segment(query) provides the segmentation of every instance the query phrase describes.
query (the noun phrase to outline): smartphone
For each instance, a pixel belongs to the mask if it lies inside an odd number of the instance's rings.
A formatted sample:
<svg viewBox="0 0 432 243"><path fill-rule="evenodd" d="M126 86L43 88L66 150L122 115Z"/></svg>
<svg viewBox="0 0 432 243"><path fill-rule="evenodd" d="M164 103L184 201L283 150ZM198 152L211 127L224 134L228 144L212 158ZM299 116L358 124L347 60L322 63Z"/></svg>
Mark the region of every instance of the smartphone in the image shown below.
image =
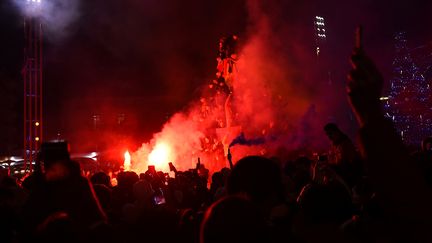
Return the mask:
<svg viewBox="0 0 432 243"><path fill-rule="evenodd" d="M165 196L158 194L160 195L157 195L153 196L153 201L154 205L161 205L166 203L166 201L164 197Z"/></svg>
<svg viewBox="0 0 432 243"><path fill-rule="evenodd" d="M172 162L169 162L169 165L170 171L177 172L176 168L175 167Z"/></svg>

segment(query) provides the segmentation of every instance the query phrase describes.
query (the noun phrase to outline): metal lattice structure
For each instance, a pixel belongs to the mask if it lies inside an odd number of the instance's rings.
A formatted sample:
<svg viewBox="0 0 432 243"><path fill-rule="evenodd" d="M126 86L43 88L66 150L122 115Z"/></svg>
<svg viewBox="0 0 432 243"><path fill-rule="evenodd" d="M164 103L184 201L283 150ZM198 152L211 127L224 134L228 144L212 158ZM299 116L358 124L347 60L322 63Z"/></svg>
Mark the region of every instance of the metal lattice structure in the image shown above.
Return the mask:
<svg viewBox="0 0 432 243"><path fill-rule="evenodd" d="M40 19L35 15L30 14L24 17L24 33L25 37L24 60L24 64L22 72L24 85L24 140L24 152L23 156L25 169L33 170L32 163L43 139L43 109L43 84L42 80L43 76L43 66L42 62L43 58L43 47L42 24ZM28 0L27 3L28 7L37 12L40 7L40 0Z"/></svg>

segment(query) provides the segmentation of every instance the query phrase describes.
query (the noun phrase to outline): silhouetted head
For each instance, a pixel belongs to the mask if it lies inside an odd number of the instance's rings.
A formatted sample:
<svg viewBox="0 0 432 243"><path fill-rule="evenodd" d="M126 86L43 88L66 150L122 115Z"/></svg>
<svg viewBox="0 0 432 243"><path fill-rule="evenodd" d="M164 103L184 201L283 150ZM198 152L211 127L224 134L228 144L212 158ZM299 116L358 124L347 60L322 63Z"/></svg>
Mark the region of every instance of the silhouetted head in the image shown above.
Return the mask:
<svg viewBox="0 0 432 243"><path fill-rule="evenodd" d="M124 172L122 172L118 173L117 177L118 187L123 188L132 188L133 185L139 180L139 176L134 172L128 171Z"/></svg>
<svg viewBox="0 0 432 243"><path fill-rule="evenodd" d="M432 151L432 137L427 137L423 139L422 142L421 147L423 152L424 151Z"/></svg>
<svg viewBox="0 0 432 243"><path fill-rule="evenodd" d="M43 168L45 172L45 177L48 181L52 181L61 180L72 177L79 176L80 174L80 167L79 163L71 160L69 152L69 144L65 141L54 141L50 142L46 142L42 143L41 148L38 155L38 160L43 163Z"/></svg>
<svg viewBox="0 0 432 243"><path fill-rule="evenodd" d="M65 161L69 161L70 160L70 156L69 151L70 150L69 145L66 141L49 141L51 142L46 142L42 143L41 148L38 155L38 159L43 162L45 169L50 167L53 164L59 162Z"/></svg>
<svg viewBox="0 0 432 243"><path fill-rule="evenodd" d="M335 183L325 185L319 184L307 184L302 190L297 200L301 211L305 218L306 222L313 223L334 223L339 224L344 222L352 216L353 208L351 196L349 194L343 186Z"/></svg>
<svg viewBox="0 0 432 243"><path fill-rule="evenodd" d="M142 204L151 204L152 200L152 196L153 196L155 192L153 188L152 187L151 183L145 180L138 180L133 186L133 193L135 200L136 198L138 202Z"/></svg>
<svg viewBox="0 0 432 243"><path fill-rule="evenodd" d="M224 184L223 180L223 176L221 172L215 172L214 174L213 172L212 179L212 186L222 186Z"/></svg>
<svg viewBox="0 0 432 243"><path fill-rule="evenodd" d="M260 216L259 211L250 201L242 197L236 196L228 196L216 202L207 210L203 221L201 225L200 236L200 243L219 243L224 242L231 243L248 242L265 242L265 220Z"/></svg>
<svg viewBox="0 0 432 243"><path fill-rule="evenodd" d="M248 195L252 201L259 203L271 201L276 203L283 199L283 188L281 170L278 164L271 160L263 157L255 156L249 156L244 158L243 158L236 163L228 179L227 189L229 195L242 194Z"/></svg>
<svg viewBox="0 0 432 243"><path fill-rule="evenodd" d="M111 187L111 180L110 176L103 172L98 172L91 176L90 180L93 185L98 184L104 185L108 187Z"/></svg>

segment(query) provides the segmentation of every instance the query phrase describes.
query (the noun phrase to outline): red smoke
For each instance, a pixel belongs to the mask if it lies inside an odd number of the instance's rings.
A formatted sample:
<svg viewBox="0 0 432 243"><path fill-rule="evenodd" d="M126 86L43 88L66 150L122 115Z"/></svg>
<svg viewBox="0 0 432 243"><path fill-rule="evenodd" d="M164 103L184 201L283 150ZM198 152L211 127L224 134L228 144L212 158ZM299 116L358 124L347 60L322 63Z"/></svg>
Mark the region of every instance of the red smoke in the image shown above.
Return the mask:
<svg viewBox="0 0 432 243"><path fill-rule="evenodd" d="M247 138L257 138L261 137L266 140L266 144L250 146L237 145L232 148L233 157L235 161L246 155L256 154L269 156L280 155L280 150L300 150L306 147L319 147L319 140L315 139L317 131L313 129L319 128L316 108L313 104L316 94L310 88L310 84L299 74L298 65L294 65L296 56L302 55L304 50L298 47L291 49L295 52L293 58L282 51L286 46L286 41L280 31L275 31L271 18L260 10L260 6L254 0L248 3L251 24L248 32L249 38L245 40L240 51L235 73L232 106L235 115L234 126L241 128ZM151 141L143 144L132 156L132 167L139 172L144 172L149 164L156 164L151 160L151 156L160 144L164 144L166 155L160 155L166 160L162 163L157 162L157 169L167 171L169 162L173 162L176 167L181 170L186 170L194 167L199 157L204 165L212 171L216 171L228 165L224 154L227 146L238 133L237 131L224 139L226 131L222 129L216 129L218 121L224 120L225 115L223 106L215 107L208 107L204 104L208 99L202 99L192 103L185 111L181 111L174 115L164 126L161 132L155 134ZM224 96L216 98L224 100Z"/></svg>

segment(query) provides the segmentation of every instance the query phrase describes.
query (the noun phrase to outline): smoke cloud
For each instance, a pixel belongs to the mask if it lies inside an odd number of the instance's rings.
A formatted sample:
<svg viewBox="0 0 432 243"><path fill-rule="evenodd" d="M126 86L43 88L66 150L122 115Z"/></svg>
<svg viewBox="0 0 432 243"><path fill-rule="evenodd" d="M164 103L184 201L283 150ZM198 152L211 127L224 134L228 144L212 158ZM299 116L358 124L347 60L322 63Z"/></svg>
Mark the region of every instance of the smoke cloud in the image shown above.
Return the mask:
<svg viewBox="0 0 432 243"><path fill-rule="evenodd" d="M181 111L174 115L164 127L161 132L156 134L150 143L144 143L140 149L133 154L134 168L139 171L144 171L149 163L149 157L154 147L159 143L165 143L170 145L169 158L178 168L183 169L193 168L198 156L212 172L228 165L224 155L229 144L233 145L231 151L235 160L247 155L288 156L291 152L319 150L323 147L324 135L321 128L326 119L321 119L324 113L316 103L320 101L321 92L327 83L309 77L308 74L314 72L314 67L305 63L314 63L312 48L299 40L305 35L312 35L313 32L300 29L294 24L289 24L276 13L271 5L263 6L260 1L251 0L246 3L249 15L249 25L246 33L243 38L236 67L233 86L232 107L235 119L232 128L217 128L217 121L224 123L225 113L223 106L225 96L215 96L216 100L221 99L216 106L209 105L210 112L206 112L206 85L203 89L202 94L203 98L199 101L194 101L185 111ZM239 138L241 130L244 142L236 142ZM167 161L159 169L168 169ZM249 141L244 138L254 138ZM294 38L293 33L299 34Z"/></svg>
<svg viewBox="0 0 432 243"><path fill-rule="evenodd" d="M68 36L70 29L79 16L79 0L66 0L68 1L60 0L12 0L21 13L25 16L29 16L41 19L44 29L44 35L47 35L49 40L57 40L62 39Z"/></svg>
<svg viewBox="0 0 432 243"><path fill-rule="evenodd" d="M237 33L240 39L239 59L232 103L233 111L238 113L234 126L241 127L246 139L264 139L266 144L247 146L239 143L232 147L233 160L252 154L283 156L324 149L329 145L321 128L328 121L337 122L345 132L349 127L353 132L356 128L344 94L344 82L349 65L347 61L352 45L354 27L360 23L364 26L365 48L383 69L386 79L391 79L392 41L393 31L407 29L420 45L430 38L431 32L421 24L429 20L430 1L420 0L409 4L404 1L327 1L307 0L303 1L213 0L160 1L116 0L41 0L40 11L30 10L27 0L10 0L22 14L39 17L44 21L45 42L44 71L45 119L46 139L59 137L71 141L72 150L91 151L109 149L118 163L126 149L137 151L131 160L138 171L145 170L149 156L161 141L173 147L168 157L181 169L191 168L199 156L206 166L215 170L227 165L220 142L227 133L222 129L215 129L225 116L224 107L209 105L206 93L215 71L218 37ZM328 34L328 47L321 50L331 56L318 61L315 56L313 19L316 14L325 17ZM16 54L21 52L22 21L16 20L15 33L4 33L3 48L10 52L10 45L15 44ZM238 135L239 129L223 141L227 144ZM4 24L10 27L10 18L2 14ZM22 64L16 57L16 70L18 74ZM8 65L15 54L3 59ZM216 103L223 104L225 97L221 96ZM121 124L117 121L123 114L125 119ZM100 123L93 120L95 115L100 117ZM13 12L8 7L3 10L9 14Z"/></svg>

